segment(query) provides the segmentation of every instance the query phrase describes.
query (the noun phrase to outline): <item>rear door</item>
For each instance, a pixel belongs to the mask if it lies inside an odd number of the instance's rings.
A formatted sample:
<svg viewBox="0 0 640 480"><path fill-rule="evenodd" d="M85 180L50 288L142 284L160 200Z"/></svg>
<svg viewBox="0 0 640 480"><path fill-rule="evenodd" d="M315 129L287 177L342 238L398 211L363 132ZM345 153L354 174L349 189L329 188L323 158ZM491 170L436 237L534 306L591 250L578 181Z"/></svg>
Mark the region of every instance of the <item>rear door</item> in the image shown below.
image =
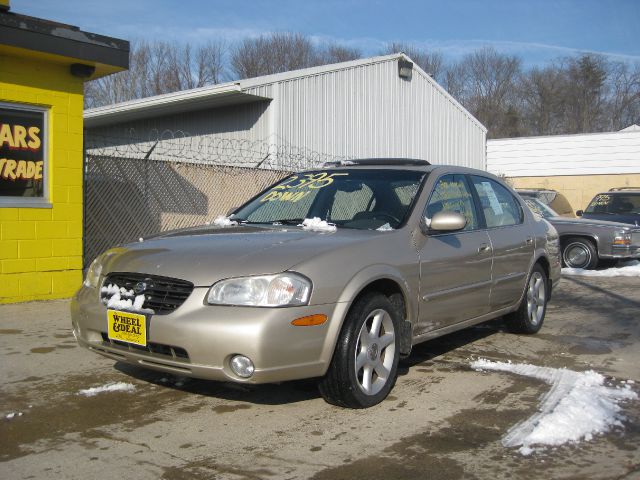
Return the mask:
<svg viewBox="0 0 640 480"><path fill-rule="evenodd" d="M456 174L447 174L438 179L428 201L424 214L428 220L440 211L455 211L464 215L468 221L463 231L429 234L420 250L420 266L421 278L419 320L417 334L425 333L485 314L489 311L492 256L489 235L481 227L470 185L464 175Z"/></svg>
<svg viewBox="0 0 640 480"><path fill-rule="evenodd" d="M470 179L478 196L493 250L493 283L491 291L491 311L512 305L518 301L523 291L534 251L534 233L531 225L524 221L524 213L520 204L507 188L492 179L486 177L471 175Z"/></svg>

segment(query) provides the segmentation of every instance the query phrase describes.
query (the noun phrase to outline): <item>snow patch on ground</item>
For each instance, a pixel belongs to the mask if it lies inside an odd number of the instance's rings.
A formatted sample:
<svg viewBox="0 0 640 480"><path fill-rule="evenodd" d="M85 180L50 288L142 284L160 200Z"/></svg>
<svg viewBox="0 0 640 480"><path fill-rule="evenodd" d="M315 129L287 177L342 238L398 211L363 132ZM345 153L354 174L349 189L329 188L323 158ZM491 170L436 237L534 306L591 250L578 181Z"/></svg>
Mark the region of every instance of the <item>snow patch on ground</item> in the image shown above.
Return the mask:
<svg viewBox="0 0 640 480"><path fill-rule="evenodd" d="M219 216L213 221L213 225L217 226L221 226L225 227L230 226L234 226L238 224L238 222L230 219L229 217L223 216Z"/></svg>
<svg viewBox="0 0 640 480"><path fill-rule="evenodd" d="M551 385L551 389L542 399L538 413L512 427L502 440L503 447L519 447L520 454L529 455L540 449L533 446L556 446L571 442L590 441L594 435L606 432L615 426L622 426L621 402L627 400L637 400L638 396L631 388L627 382L622 382L622 386L605 385L605 377L593 371L577 372L571 370L542 367L526 364L516 364L479 359L471 363L472 368L479 371L490 370L508 372L531 377L541 380Z"/></svg>
<svg viewBox="0 0 640 480"><path fill-rule="evenodd" d="M78 395L81 395L89 397L97 395L102 393L109 392L125 392L129 393L135 391L135 385L129 383L119 382L117 383L109 383L102 386L79 390Z"/></svg>
<svg viewBox="0 0 640 480"><path fill-rule="evenodd" d="M315 217L311 219L305 219L302 224L303 230L311 231L324 232L336 232L337 228L335 224L331 224L323 220L322 221L319 217Z"/></svg>
<svg viewBox="0 0 640 480"><path fill-rule="evenodd" d="M615 277L622 276L627 277L640 276L640 261L636 260L624 263L619 267L614 267L602 270L589 270L573 268L562 268L562 274L565 275L584 276L597 277Z"/></svg>

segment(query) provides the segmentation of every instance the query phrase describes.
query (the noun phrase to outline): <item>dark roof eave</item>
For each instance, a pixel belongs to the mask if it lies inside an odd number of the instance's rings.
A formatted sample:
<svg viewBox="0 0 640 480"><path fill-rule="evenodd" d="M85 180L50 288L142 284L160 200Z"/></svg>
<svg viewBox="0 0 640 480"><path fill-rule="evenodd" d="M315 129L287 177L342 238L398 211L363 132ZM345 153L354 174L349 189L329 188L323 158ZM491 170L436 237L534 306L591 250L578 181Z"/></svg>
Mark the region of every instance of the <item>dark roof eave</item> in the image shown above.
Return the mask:
<svg viewBox="0 0 640 480"><path fill-rule="evenodd" d="M93 64L100 64L112 66L122 69L129 69L129 41L82 31L76 27L18 14L7 12L0 14L0 37L3 45L81 60Z"/></svg>

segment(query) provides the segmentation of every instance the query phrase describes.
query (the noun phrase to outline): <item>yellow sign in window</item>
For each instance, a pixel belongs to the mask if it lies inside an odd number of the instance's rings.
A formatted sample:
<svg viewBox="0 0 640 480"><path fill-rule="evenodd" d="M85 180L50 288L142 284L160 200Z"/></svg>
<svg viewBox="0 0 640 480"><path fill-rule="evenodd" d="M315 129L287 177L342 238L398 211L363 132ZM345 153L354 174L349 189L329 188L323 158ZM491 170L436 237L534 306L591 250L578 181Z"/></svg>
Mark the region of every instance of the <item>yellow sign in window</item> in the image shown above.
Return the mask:
<svg viewBox="0 0 640 480"><path fill-rule="evenodd" d="M144 314L139 314L113 310L108 310L108 335L109 339L121 341L143 346L147 346L146 323L146 318Z"/></svg>

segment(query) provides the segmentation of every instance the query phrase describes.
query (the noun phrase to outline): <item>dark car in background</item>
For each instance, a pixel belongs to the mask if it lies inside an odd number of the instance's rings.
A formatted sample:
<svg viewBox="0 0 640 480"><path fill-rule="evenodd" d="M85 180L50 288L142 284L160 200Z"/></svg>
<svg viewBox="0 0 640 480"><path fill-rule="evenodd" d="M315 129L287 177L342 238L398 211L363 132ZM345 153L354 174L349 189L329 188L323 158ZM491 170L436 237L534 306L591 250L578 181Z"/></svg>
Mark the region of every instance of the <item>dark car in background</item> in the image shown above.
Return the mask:
<svg viewBox="0 0 640 480"><path fill-rule="evenodd" d="M607 192L597 194L591 201L584 211L580 210L576 211L577 216L587 219L594 219L625 223L640 226L640 187L626 187L622 188L614 188Z"/></svg>
<svg viewBox="0 0 640 480"><path fill-rule="evenodd" d="M562 262L568 267L590 269L596 268L598 265L611 264L618 260L640 258L640 228L635 228L627 224L593 219L561 217L550 207L534 197L528 196L522 192L518 192L532 211L549 221L557 230L560 238Z"/></svg>

